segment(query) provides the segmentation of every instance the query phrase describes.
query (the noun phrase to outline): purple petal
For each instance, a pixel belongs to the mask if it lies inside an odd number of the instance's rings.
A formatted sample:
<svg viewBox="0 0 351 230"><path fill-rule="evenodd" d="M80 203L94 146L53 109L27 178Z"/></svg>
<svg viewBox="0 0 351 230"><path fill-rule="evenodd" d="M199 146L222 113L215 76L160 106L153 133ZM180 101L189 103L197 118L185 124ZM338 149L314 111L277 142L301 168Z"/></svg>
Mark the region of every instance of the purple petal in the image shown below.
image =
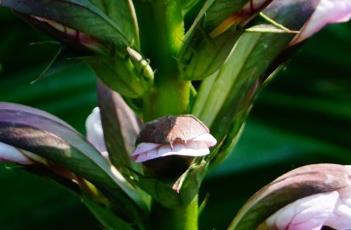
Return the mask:
<svg viewBox="0 0 351 230"><path fill-rule="evenodd" d="M304 40L320 30L324 27L329 24L336 23L347 22L351 17L351 0L321 0L315 11L310 19L304 26L301 30L301 33L297 35L294 39L289 45L293 45Z"/></svg>
<svg viewBox="0 0 351 230"><path fill-rule="evenodd" d="M157 149L160 145L161 144L151 143L140 143L136 148L132 154L132 156L135 156L152 150Z"/></svg>

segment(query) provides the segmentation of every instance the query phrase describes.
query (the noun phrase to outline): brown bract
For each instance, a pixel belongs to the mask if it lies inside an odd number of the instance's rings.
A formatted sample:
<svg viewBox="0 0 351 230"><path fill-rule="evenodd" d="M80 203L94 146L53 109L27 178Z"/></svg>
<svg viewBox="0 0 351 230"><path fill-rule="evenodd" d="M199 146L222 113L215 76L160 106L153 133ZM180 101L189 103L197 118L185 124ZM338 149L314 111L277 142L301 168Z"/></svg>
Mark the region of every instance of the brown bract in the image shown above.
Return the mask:
<svg viewBox="0 0 351 230"><path fill-rule="evenodd" d="M202 134L209 133L209 129L197 118L192 115L181 115L179 116L165 116L153 121L146 123L145 126L139 134L136 141L136 145L142 142L156 143L161 144L166 144L185 143L190 140Z"/></svg>

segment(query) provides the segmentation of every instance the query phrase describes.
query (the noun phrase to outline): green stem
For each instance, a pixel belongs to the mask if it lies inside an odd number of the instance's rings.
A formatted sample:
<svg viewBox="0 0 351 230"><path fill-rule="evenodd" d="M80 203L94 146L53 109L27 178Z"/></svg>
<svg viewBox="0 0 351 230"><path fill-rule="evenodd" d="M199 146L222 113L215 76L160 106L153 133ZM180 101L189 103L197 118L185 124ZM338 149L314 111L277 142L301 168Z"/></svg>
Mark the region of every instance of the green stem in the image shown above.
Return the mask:
<svg viewBox="0 0 351 230"><path fill-rule="evenodd" d="M192 202L187 206L183 207L179 207L172 209L166 208L160 204L155 202L152 207L151 225L152 225L151 229L156 230L165 230L163 229L172 230L198 230L198 200L196 196Z"/></svg>
<svg viewBox="0 0 351 230"><path fill-rule="evenodd" d="M173 114L180 114L188 112L190 88L190 82L181 80L180 71L178 70L176 57L182 45L184 34L184 25L182 11L179 1L173 0L155 0L151 1L146 1L137 5L137 9L141 16L143 23L141 26L141 45L143 53L151 60L151 65L155 71L155 85L144 98L144 120L151 120L164 115Z"/></svg>

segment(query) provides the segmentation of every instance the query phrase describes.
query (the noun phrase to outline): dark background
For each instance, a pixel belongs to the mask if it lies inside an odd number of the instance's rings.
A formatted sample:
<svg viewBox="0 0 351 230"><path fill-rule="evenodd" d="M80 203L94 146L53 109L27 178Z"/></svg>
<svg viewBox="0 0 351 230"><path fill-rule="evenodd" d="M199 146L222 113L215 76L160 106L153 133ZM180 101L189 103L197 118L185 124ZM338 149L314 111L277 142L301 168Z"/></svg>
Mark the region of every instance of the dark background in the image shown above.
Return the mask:
<svg viewBox="0 0 351 230"><path fill-rule="evenodd" d="M201 229L224 229L244 202L258 189L281 174L300 165L311 163L330 162L346 164L351 163L351 45L351 23L330 26L308 41L276 79L265 89L256 102L238 146L228 159L220 166L212 170L201 189L201 197L209 196L208 203L201 216ZM96 103L94 75L85 65L79 64L46 78L42 78L32 84L44 70L57 51L58 46L50 44L30 44L51 40L15 17L8 11L0 8L0 100L21 103L43 109L60 117L84 133L84 120ZM61 186L45 178L34 176L13 165L0 165L0 230L39 229L100 229L99 225L77 197Z"/></svg>

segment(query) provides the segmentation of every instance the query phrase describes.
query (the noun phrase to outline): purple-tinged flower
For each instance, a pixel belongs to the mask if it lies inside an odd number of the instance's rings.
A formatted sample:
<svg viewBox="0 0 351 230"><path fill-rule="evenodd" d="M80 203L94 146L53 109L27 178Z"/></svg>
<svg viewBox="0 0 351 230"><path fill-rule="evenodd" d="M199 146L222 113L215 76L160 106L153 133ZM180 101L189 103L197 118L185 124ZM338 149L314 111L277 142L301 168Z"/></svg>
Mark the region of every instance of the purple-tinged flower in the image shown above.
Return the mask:
<svg viewBox="0 0 351 230"><path fill-rule="evenodd" d="M338 230L344 230L351 229L351 188L347 187L333 192L320 193L302 198L291 203L279 210L268 218L266 222L268 229L285 230L304 230L308 229L315 230L319 230L324 226L328 226Z"/></svg>
<svg viewBox="0 0 351 230"><path fill-rule="evenodd" d="M171 156L173 155L198 157L208 155L210 152L209 148L216 144L216 139L212 135L208 133L209 134L203 134L193 139L187 141L186 144L180 144L182 143L172 145L166 144L147 143L145 142L140 143L135 150L132 155L133 159L137 162L142 162L150 160L161 157Z"/></svg>
<svg viewBox="0 0 351 230"><path fill-rule="evenodd" d="M291 41L290 45L294 45L304 40L320 30L325 26L329 24L345 22L349 21L351 18L351 0L320 0L320 1L315 11L311 17L302 28L300 33Z"/></svg>
<svg viewBox="0 0 351 230"><path fill-rule="evenodd" d="M217 141L209 132L208 128L203 123L193 116L189 115L185 115L181 116L169 116L163 117L155 121L148 123L140 133L137 140L137 146L135 150L132 154L132 158L137 162L144 162L155 159L170 156L198 157L208 155L210 152L209 148L215 145Z"/></svg>
<svg viewBox="0 0 351 230"><path fill-rule="evenodd" d="M304 166L291 171L279 177L254 194L242 208L239 212L229 228L234 230L245 229L270 230L319 230L326 226L339 230L344 230L351 229L351 166L347 166L334 164L315 164Z"/></svg>

